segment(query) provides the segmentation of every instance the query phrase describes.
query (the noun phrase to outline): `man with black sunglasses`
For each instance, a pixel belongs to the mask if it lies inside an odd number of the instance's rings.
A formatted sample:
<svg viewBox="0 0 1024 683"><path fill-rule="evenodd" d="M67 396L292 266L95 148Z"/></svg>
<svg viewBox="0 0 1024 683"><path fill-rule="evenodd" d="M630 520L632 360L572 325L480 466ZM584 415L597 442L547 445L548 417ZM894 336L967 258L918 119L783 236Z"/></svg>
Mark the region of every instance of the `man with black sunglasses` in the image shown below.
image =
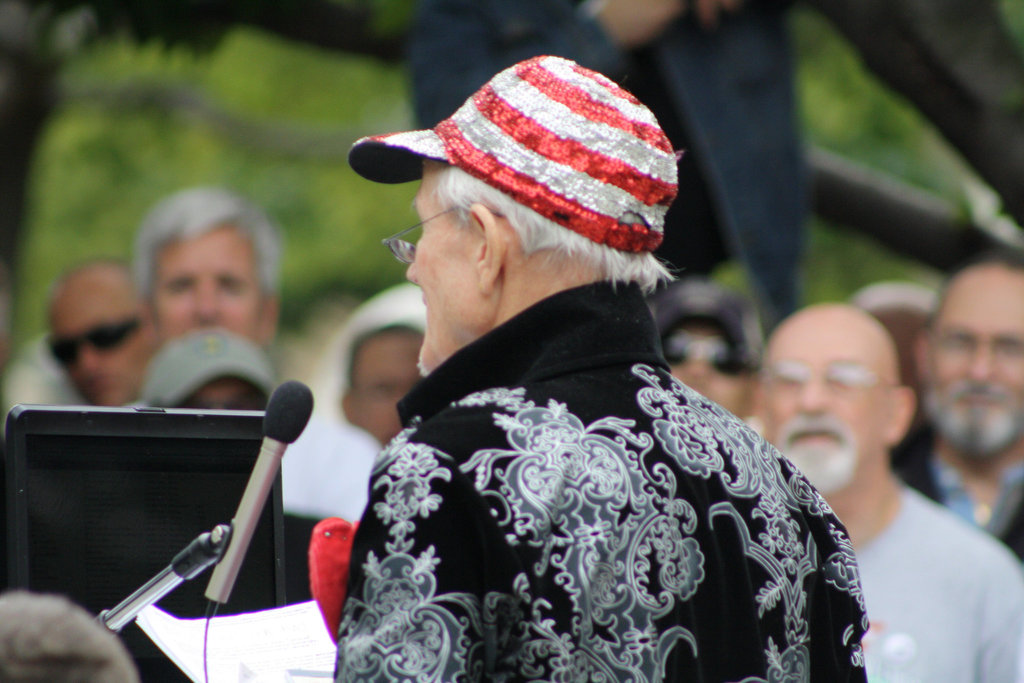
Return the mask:
<svg viewBox="0 0 1024 683"><path fill-rule="evenodd" d="M693 276L673 283L648 298L653 311L664 354L673 375L692 388L741 418L749 418L751 414L763 341L759 316L752 301L703 277Z"/></svg>
<svg viewBox="0 0 1024 683"><path fill-rule="evenodd" d="M103 259L80 264L57 279L51 290L48 312L49 318L48 347L70 382L86 403L102 406L121 406L136 400L155 344L151 329L140 318L141 303L128 265L115 260Z"/></svg>

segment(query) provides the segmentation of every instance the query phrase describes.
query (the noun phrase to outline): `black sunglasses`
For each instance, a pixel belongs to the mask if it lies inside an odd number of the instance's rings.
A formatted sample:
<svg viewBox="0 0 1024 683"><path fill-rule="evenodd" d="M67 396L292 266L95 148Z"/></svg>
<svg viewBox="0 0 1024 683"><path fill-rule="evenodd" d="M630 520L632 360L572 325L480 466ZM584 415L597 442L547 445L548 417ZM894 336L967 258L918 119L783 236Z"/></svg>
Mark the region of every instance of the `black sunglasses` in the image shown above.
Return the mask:
<svg viewBox="0 0 1024 683"><path fill-rule="evenodd" d="M81 345L86 342L97 349L105 350L113 348L119 345L133 332L140 326L139 318L133 318L122 322L97 326L80 335L72 337L54 338L50 340L49 344L52 354L62 365L69 366L76 362Z"/></svg>
<svg viewBox="0 0 1024 683"><path fill-rule="evenodd" d="M709 363L714 369L723 374L736 375L751 370L751 365L746 355L734 346L719 338L705 338L695 337L681 330L662 340L663 352L666 359L672 365L680 364L692 358L702 359Z"/></svg>

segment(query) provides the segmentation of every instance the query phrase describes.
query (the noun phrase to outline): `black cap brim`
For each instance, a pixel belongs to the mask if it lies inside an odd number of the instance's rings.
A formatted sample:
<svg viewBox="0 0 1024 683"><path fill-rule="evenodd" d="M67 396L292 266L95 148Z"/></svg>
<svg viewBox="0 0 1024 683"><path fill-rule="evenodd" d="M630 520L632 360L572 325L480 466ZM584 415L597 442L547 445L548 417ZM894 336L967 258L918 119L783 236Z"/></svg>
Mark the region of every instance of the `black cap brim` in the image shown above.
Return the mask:
<svg viewBox="0 0 1024 683"><path fill-rule="evenodd" d="M349 151L348 161L351 167L361 176L371 181L392 184L408 182L422 178L422 160L430 159L442 162L447 162L443 143L433 130L419 130L359 139Z"/></svg>

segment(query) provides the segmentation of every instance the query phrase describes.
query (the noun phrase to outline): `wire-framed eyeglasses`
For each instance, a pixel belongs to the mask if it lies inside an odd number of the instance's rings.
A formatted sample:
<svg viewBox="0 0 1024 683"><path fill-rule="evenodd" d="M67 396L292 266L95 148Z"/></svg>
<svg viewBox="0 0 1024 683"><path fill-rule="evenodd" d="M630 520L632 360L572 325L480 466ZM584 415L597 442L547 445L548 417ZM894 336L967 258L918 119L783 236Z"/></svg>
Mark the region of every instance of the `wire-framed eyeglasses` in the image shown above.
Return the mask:
<svg viewBox="0 0 1024 683"><path fill-rule="evenodd" d="M862 364L851 361L834 361L826 366L820 376L820 380L827 391L834 396L845 398L851 397L862 391L880 384L880 379L875 372ZM794 360L781 360L765 369L765 376L771 385L771 391L781 394L786 393L794 394L803 391L816 374L806 363Z"/></svg>
<svg viewBox="0 0 1024 683"><path fill-rule="evenodd" d="M451 207L393 235L382 240L382 244L386 246L397 260L405 264L412 264L415 259L416 249L416 243L401 238L406 234L416 229L421 227L426 223L445 214L455 211L458 207Z"/></svg>

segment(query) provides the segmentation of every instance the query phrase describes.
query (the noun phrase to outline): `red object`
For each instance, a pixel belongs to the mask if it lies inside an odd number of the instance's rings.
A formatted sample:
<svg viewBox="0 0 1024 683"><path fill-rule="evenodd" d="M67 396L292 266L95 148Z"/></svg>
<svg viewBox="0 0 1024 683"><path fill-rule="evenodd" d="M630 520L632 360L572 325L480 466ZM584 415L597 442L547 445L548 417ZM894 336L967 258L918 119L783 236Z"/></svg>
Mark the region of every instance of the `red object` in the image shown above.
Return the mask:
<svg viewBox="0 0 1024 683"><path fill-rule="evenodd" d="M337 517L325 518L317 523L313 530L309 547L309 564L311 593L319 608L330 636L336 641L342 607L345 601L352 545L358 522L351 522Z"/></svg>

